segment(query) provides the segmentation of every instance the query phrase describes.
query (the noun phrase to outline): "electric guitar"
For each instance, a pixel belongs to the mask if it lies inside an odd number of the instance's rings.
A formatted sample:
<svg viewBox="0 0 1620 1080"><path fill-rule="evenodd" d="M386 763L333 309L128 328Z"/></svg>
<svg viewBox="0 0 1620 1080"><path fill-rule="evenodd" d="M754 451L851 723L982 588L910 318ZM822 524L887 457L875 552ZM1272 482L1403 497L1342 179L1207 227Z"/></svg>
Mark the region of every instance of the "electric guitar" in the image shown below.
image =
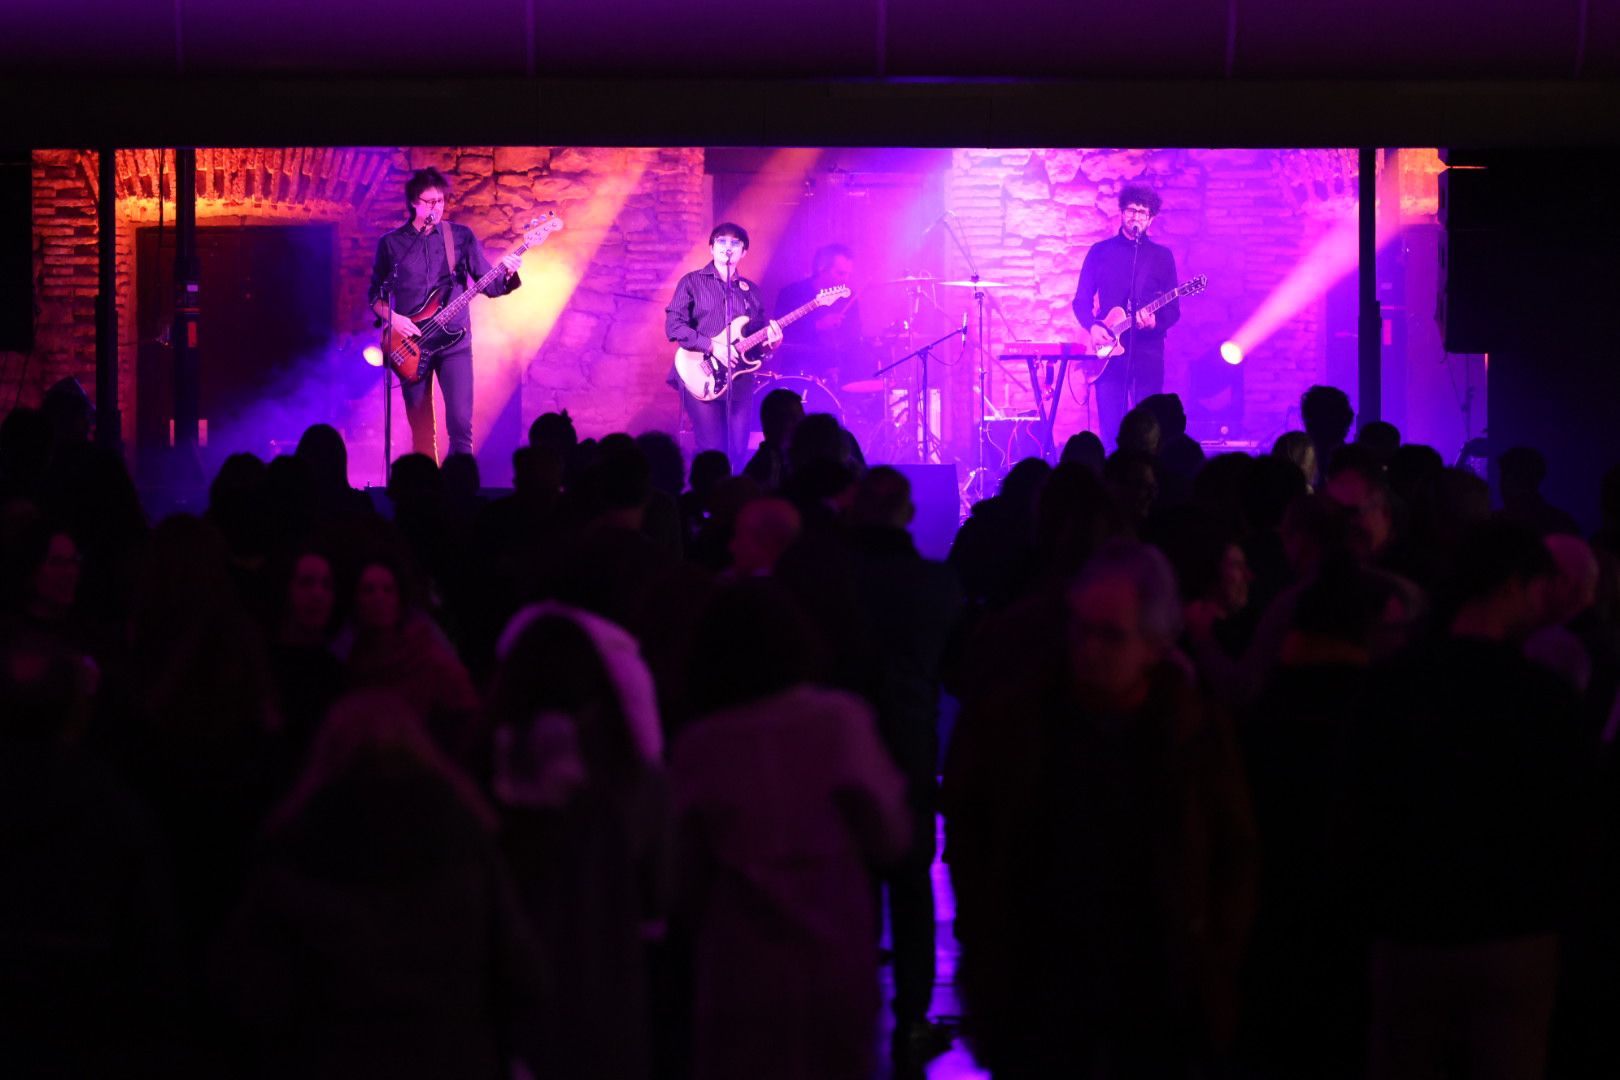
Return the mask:
<svg viewBox="0 0 1620 1080"><path fill-rule="evenodd" d="M381 346L386 362L404 384L414 384L426 374L424 360L457 344L468 333L465 328L451 330L451 324L470 303L473 297L483 292L503 271L498 261L469 288L452 299L450 295L455 287L454 278L433 291L416 310L404 313L419 329L419 335L398 334L391 325L383 328ZM507 254L519 254L543 242L552 233L563 227L563 220L551 211L531 220L522 241Z"/></svg>
<svg viewBox="0 0 1620 1080"><path fill-rule="evenodd" d="M687 392L700 401L711 401L719 398L729 389L731 377L756 371L764 361L749 359L745 354L767 339L768 329L763 329L745 337L741 336L749 317L741 314L732 320L726 329L712 339L709 350L702 352L681 348L677 349L674 362L677 374ZM846 284L820 290L813 299L775 320L782 329L819 307L828 306L850 295L851 290Z"/></svg>
<svg viewBox="0 0 1620 1080"><path fill-rule="evenodd" d="M1100 377L1108 361L1124 353L1125 347L1121 336L1130 329L1132 320L1122 307L1115 306L1103 317L1101 325L1093 325L1092 336L1096 356L1105 362L1094 378L1088 373L1088 380L1094 382L1096 377ZM1203 291L1207 285L1207 275L1200 275L1156 297L1150 302L1137 308L1135 314L1139 316L1153 313L1180 297L1194 295Z"/></svg>

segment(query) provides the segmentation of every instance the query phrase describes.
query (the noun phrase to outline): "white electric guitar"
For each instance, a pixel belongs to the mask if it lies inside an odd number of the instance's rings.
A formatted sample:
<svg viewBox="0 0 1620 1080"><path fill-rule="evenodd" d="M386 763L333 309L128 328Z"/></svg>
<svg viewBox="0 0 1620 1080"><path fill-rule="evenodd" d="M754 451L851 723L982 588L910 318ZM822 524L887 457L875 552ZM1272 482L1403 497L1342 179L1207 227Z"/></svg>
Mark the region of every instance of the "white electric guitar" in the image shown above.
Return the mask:
<svg viewBox="0 0 1620 1080"><path fill-rule="evenodd" d="M716 400L725 394L733 377L757 370L763 362L745 355L767 339L767 329L742 337L749 316L741 315L734 318L727 329L713 338L709 350L702 352L681 348L677 349L674 362L677 374L688 393L702 402ZM841 285L820 290L812 300L775 320L782 329L820 307L828 306L850 295L850 287Z"/></svg>
<svg viewBox="0 0 1620 1080"><path fill-rule="evenodd" d="M1106 362L1124 353L1125 347L1122 337L1130 328L1132 319L1122 307L1115 306L1091 329L1095 355ZM1138 307L1135 314L1138 318L1155 313L1161 308L1180 297L1195 295L1203 291L1207 285L1207 275L1200 275L1162 294L1151 301Z"/></svg>

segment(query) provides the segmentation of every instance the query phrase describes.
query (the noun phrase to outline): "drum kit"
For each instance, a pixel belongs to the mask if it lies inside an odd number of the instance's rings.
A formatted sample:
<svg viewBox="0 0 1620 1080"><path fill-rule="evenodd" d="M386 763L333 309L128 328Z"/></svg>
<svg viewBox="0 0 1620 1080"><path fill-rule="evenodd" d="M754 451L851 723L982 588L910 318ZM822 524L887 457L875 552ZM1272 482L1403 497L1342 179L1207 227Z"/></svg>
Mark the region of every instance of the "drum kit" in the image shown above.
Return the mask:
<svg viewBox="0 0 1620 1080"><path fill-rule="evenodd" d="M870 463L938 462L937 433L930 418L929 371L932 350L960 334L966 343L966 320L939 336L937 331L949 318L937 300L936 288L973 289L974 300L982 303L982 290L1008 288L1010 284L998 281L942 280L926 276L911 275L873 283L868 289L904 288L905 316L873 335L843 344L795 344L790 335L756 376L752 412L755 417L765 395L775 389L789 389L804 399L806 412L829 412L857 437Z"/></svg>

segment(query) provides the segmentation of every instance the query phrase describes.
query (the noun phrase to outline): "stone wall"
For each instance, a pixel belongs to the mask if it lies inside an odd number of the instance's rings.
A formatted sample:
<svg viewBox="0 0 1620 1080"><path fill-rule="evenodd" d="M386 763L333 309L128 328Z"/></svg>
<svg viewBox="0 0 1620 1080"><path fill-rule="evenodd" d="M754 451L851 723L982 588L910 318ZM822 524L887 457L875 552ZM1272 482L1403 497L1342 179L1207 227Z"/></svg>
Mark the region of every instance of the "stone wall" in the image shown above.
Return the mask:
<svg viewBox="0 0 1620 1080"><path fill-rule="evenodd" d="M946 182L946 202L973 248L982 278L1008 282L1012 287L995 293L1008 322L995 317L989 337L997 354L1011 335L1041 342L1082 340L1071 306L1081 264L1090 245L1111 235L1117 226L1116 192L1128 182L1148 183L1162 195L1164 206L1151 234L1174 251L1180 278L1209 275L1208 291L1181 303L1181 321L1169 335L1166 358L1166 388L1187 395L1188 366L1227 339L1354 203L1335 151L1308 152L1095 149L964 149L956 151ZM1319 299L1298 310L1245 363L1245 432L1259 439L1280 430L1302 391L1323 376L1323 311ZM990 398L1016 412L1034 407L1023 367L991 367ZM967 431L974 406L971 371L952 372L953 427ZM1059 410L1058 439L1082 426L1076 398L1066 396ZM950 276L966 275L966 264L957 259L946 269ZM1301 167L1323 181L1320 188L1300 178Z"/></svg>
<svg viewBox="0 0 1620 1080"><path fill-rule="evenodd" d="M354 351L374 334L364 301L376 237L401 221L404 183L413 169L432 164L453 179L452 218L471 227L494 256L510 248L540 210L557 210L567 226L524 260L525 287L509 297L472 304L478 357L476 429L490 482L504 482L509 451L538 413L567 407L584 435L675 427L677 400L663 383L670 353L662 329L663 305L678 275L702 262L714 192L699 148L290 148L198 150L198 219L202 226L330 222L338 245L334 347ZM1335 151L1072 149L960 149L942 181L945 207L954 213L986 279L1005 281L989 321L994 352L1014 336L1040 341L1080 340L1069 302L1088 246L1113 232L1117 190L1130 181L1149 182L1165 199L1153 234L1172 248L1182 278L1208 274L1208 292L1185 301L1167 353L1167 388L1186 393L1189 366L1224 341L1355 207L1354 156ZM96 288L95 153L54 149L33 155L38 340L32 355L0 354L0 392L31 404L51 381L72 374L94 390L94 300ZM1324 306L1318 298L1302 305L1251 353L1244 367L1245 435L1262 440L1297 422L1290 414L1303 388L1324 377ZM173 154L120 150L118 279L121 395L126 441L134 433L135 230L158 221L160 192L173 199ZM970 363L945 373L946 435L953 454L970 461L976 376ZM991 366L990 398L1016 412L1033 407L1023 368ZM380 441L376 393L353 406L354 461L369 453L357 444ZM1060 438L1083 423L1073 396L1061 406ZM966 265L949 248L945 277L967 277ZM402 416L396 416L395 450L406 437Z"/></svg>

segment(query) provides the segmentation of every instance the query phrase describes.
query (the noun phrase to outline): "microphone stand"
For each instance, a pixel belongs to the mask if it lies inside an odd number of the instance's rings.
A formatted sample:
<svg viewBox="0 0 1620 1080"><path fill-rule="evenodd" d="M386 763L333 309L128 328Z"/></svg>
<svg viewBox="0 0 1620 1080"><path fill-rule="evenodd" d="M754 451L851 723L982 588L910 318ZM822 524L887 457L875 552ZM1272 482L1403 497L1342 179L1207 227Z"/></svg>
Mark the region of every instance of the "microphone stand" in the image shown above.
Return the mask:
<svg viewBox="0 0 1620 1080"><path fill-rule="evenodd" d="M919 411L922 426L919 444L920 463L927 464L934 450L931 446L932 434L929 425L928 386L928 362L933 348L951 337L966 333L963 327L956 327L937 338L874 372L873 378L880 377L902 364L914 358L918 359L921 366L919 380L921 400Z"/></svg>
<svg viewBox="0 0 1620 1080"><path fill-rule="evenodd" d="M382 286L382 298L386 299L387 311L383 325L386 329L390 346L384 357L382 367L384 375L383 416L383 449L384 459L382 476L385 490L391 475L391 441L392 423L391 419L392 391L392 370L390 365L391 355L398 336L392 325L395 312L395 280L401 265L397 261L390 271Z"/></svg>
<svg viewBox="0 0 1620 1080"><path fill-rule="evenodd" d="M1135 295L1137 284L1137 270L1142 234L1138 232L1132 237L1133 251L1129 286L1126 303L1127 325L1126 332L1131 335L1127 368L1122 372L1125 382L1125 398L1127 411L1135 406L1134 395L1134 380L1131 376L1130 365L1134 364L1134 353L1139 340L1136 336L1135 314L1136 310Z"/></svg>
<svg viewBox="0 0 1620 1080"><path fill-rule="evenodd" d="M732 405L734 385L732 366L733 354L731 330L732 312L732 293L734 270L731 248L727 248L723 285L725 324L722 331L725 341L724 356L722 366L727 381L724 396L724 444L727 461L731 461L733 436L732 429Z"/></svg>
<svg viewBox="0 0 1620 1080"><path fill-rule="evenodd" d="M977 309L978 333L978 398L976 411L975 466L964 486L964 491L978 483L977 496L982 499L985 473L984 452L986 405L988 399L985 308L986 294L979 284L981 278L975 261L956 228L946 221L947 232L967 263L973 285L973 299ZM948 212L943 221L951 216Z"/></svg>

